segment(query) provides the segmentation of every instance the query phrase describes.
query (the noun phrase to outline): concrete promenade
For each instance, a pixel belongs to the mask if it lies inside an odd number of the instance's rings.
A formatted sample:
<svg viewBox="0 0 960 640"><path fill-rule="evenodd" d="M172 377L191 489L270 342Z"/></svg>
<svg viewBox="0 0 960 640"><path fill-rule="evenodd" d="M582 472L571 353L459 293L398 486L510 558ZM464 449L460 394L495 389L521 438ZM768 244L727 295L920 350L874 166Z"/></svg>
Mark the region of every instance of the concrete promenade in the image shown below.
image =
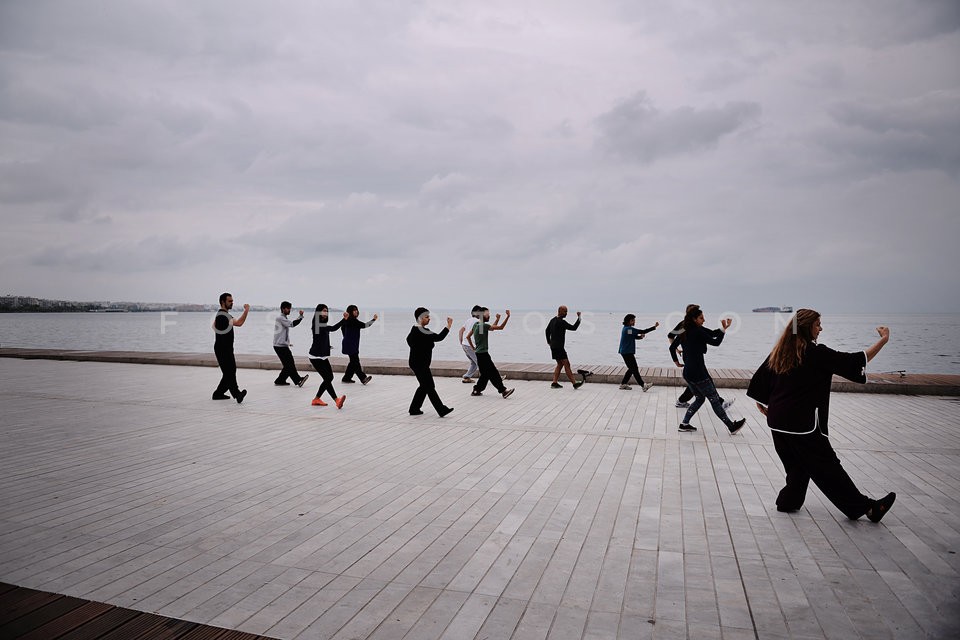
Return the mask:
<svg viewBox="0 0 960 640"><path fill-rule="evenodd" d="M960 404L955 397L867 393L835 393L831 406L832 440L845 467L864 492L877 497L896 490L899 499L881 524L847 520L813 487L801 512L781 515L772 505L783 475L766 428L739 387L722 390L748 422L744 431L732 437L706 406L695 417L696 433L677 433L680 411L672 407L679 389L663 384L646 393L593 382L576 391L509 374L516 393L506 401L491 390L477 399L456 378L439 378L438 393L456 411L446 418L406 414L416 382L409 376L377 375L370 385L336 385L348 397L344 410L309 406L318 382L315 372L304 388L272 386L275 372L260 367L241 369L237 377L250 394L244 403L209 400L220 374L202 361L190 366L15 358L6 349L0 367L0 581L276 638L466 639L747 638L957 638L960 633Z"/></svg>

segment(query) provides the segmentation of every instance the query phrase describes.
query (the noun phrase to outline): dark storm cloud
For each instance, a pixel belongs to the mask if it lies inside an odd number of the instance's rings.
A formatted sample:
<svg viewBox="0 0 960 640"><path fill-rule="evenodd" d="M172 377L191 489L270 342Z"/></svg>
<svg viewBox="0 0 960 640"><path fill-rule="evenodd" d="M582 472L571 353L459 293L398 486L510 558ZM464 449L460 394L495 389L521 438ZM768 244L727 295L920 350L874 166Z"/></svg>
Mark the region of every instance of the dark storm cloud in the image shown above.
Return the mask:
<svg viewBox="0 0 960 640"><path fill-rule="evenodd" d="M656 108L644 92L639 92L598 117L596 123L600 133L598 144L603 150L617 157L642 162L653 162L660 158L712 149L716 147L722 137L730 134L757 120L761 111L759 104L748 102L730 102L721 107L696 109L692 107L683 107L669 111L662 111Z"/></svg>

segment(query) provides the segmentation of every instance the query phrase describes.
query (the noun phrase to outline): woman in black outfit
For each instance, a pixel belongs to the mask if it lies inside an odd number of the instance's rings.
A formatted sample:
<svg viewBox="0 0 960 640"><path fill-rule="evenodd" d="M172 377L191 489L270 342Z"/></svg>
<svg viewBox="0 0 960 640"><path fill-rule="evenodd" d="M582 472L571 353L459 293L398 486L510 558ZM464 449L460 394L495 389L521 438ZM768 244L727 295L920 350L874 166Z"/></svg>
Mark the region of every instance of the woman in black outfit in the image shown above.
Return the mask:
<svg viewBox="0 0 960 640"><path fill-rule="evenodd" d="M849 353L839 352L817 343L822 327L819 313L809 309L800 309L786 328L770 354L752 378L747 395L755 400L771 431L776 451L784 467L787 482L776 499L777 510L783 512L798 511L803 504L810 479L836 507L850 519L857 519L865 514L872 522L879 522L894 503L897 494L891 492L882 499L874 500L862 494L841 465L828 436L828 414L832 376L837 375L858 383L866 383L865 367L889 340L889 328L881 326L877 328L880 339L865 351Z"/></svg>
<svg viewBox="0 0 960 640"><path fill-rule="evenodd" d="M337 396L332 383L334 375L328 359L331 352L329 334L339 329L349 315L345 312L343 318L334 325L328 325L328 307L324 304L317 304L312 325L313 340L309 354L310 362L323 380L311 404L315 406L324 406L328 405L322 399L323 392L327 391L334 400L338 409L342 408L346 396Z"/></svg>
<svg viewBox="0 0 960 640"><path fill-rule="evenodd" d="M679 431L696 431L689 422L705 401L709 400L716 415L724 422L731 434L738 432L745 423L745 419L734 421L729 418L723 406L723 402L705 365L704 358L708 346L718 346L722 343L726 330L732 322L730 319L721 319L721 329L710 330L703 328L704 317L699 305L688 305L684 320L682 332L677 335L671 343L670 352L675 364L680 365L677 355L677 348L682 344L684 357L683 377L696 398L687 410L684 418L679 426Z"/></svg>

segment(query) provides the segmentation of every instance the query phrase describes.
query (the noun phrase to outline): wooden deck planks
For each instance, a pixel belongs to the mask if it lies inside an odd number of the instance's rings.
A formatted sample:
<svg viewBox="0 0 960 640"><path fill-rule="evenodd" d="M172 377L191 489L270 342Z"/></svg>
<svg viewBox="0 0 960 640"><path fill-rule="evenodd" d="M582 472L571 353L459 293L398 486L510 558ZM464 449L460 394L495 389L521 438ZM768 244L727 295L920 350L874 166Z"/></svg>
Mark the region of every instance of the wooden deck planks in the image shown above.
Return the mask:
<svg viewBox="0 0 960 640"><path fill-rule="evenodd" d="M447 418L405 415L414 382L407 376L379 376L370 386L350 386L344 411L309 407L312 390L273 387L267 370L242 370L239 378L251 392L245 404L211 402L207 390L219 377L209 368L0 359L0 438L0 580L32 588L10 597L13 624L29 613L38 615L33 637L67 628L91 638L129 633L210 638L233 631L281 638L508 637L641 637L662 633L693 637L955 637L960 616L960 423L955 402L947 398L838 393L831 406L834 444L849 473L867 494L897 490L898 503L881 525L846 520L812 487L799 514L779 514L771 507L783 474L767 432L740 389L725 391L749 422L746 431L731 438L707 406L695 417L696 434L677 434L676 389L655 387L647 393L591 383L576 391L517 379L514 397L469 397L469 386L438 378L439 393L457 410ZM0 583L0 598L20 589Z"/></svg>

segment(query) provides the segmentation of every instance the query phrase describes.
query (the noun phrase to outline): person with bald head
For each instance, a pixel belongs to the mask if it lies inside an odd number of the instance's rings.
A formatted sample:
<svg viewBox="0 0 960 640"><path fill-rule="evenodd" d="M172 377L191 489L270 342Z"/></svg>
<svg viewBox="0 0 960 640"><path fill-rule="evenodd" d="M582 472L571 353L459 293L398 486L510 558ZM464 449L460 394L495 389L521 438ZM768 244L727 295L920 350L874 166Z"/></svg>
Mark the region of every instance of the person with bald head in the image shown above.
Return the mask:
<svg viewBox="0 0 960 640"><path fill-rule="evenodd" d="M575 381L568 356L565 349L565 338L567 330L575 331L579 328L581 321L581 311L576 312L577 318L576 322L571 324L565 320L568 310L566 306L561 305L556 316L550 320L545 331L546 340L551 349L551 356L556 362L551 388L558 389L563 387L559 382L560 371L564 370L574 389L580 388L584 381Z"/></svg>

